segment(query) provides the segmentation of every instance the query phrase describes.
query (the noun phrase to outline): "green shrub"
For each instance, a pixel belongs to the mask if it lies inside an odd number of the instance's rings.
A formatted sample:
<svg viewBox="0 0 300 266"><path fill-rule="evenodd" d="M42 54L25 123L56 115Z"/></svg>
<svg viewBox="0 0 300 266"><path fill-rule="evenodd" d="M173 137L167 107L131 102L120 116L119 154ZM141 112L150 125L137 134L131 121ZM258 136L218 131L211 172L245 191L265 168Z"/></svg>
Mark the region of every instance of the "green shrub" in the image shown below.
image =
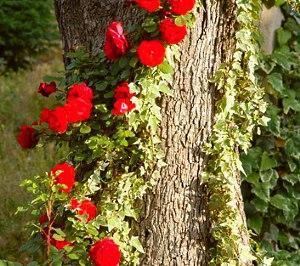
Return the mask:
<svg viewBox="0 0 300 266"><path fill-rule="evenodd" d="M53 7L53 1L49 0L0 0L0 71L4 69L4 66L16 70L24 67L31 63L35 56L46 50L58 37L54 16Z"/></svg>
<svg viewBox="0 0 300 266"><path fill-rule="evenodd" d="M300 229L300 139L299 135L300 123L300 95L299 91L300 81L300 29L298 20L299 16L286 6L284 10L286 19L282 27L276 31L276 47L272 55L267 56L261 68L262 77L266 85L266 99L268 103L267 115L270 120L267 127L262 127L260 133L254 136L253 146L248 153L242 155L243 167L246 173L243 184L243 194L245 202L245 208L249 227L256 236L252 237L260 244L269 257L274 257L273 265L286 265L293 266L300 265L300 239L299 235Z"/></svg>

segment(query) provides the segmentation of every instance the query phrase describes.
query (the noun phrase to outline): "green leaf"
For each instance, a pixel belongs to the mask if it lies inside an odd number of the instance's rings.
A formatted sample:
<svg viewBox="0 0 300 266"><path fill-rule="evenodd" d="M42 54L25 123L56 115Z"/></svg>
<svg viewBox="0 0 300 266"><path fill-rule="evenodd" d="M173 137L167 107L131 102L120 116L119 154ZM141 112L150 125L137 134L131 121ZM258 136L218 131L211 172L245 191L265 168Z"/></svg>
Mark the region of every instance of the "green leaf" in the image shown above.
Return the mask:
<svg viewBox="0 0 300 266"><path fill-rule="evenodd" d="M283 179L289 182L293 185L294 185L299 182L300 182L300 173L295 174L297 173L293 174L290 174L282 176L282 180Z"/></svg>
<svg viewBox="0 0 300 266"><path fill-rule="evenodd" d="M273 169L271 169L269 170L260 172L260 178L263 183L268 183L270 188L274 188L276 185L279 178L278 172Z"/></svg>
<svg viewBox="0 0 300 266"><path fill-rule="evenodd" d="M128 58L124 56L120 58L119 63L120 68L124 68L128 66L129 62Z"/></svg>
<svg viewBox="0 0 300 266"><path fill-rule="evenodd" d="M259 170L259 164L261 159L262 153L262 149L259 147L254 147L250 149L249 149L247 154L242 154L241 159L242 160L244 169L247 174L247 175L251 173L256 170Z"/></svg>
<svg viewBox="0 0 300 266"><path fill-rule="evenodd" d="M279 114L281 111L277 106L269 104L267 111L267 115L270 119L268 123L268 128L275 136L279 136L280 134L280 127L281 123L280 114Z"/></svg>
<svg viewBox="0 0 300 266"><path fill-rule="evenodd" d="M85 134L87 134L91 132L91 128L87 125L83 124L80 128L80 133Z"/></svg>
<svg viewBox="0 0 300 266"><path fill-rule="evenodd" d="M103 91L108 87L109 83L106 81L101 81L103 82L99 82L95 84L95 87L97 91Z"/></svg>
<svg viewBox="0 0 300 266"><path fill-rule="evenodd" d="M279 28L277 31L277 39L280 46L284 45L285 44L290 40L292 36L291 32L283 29L284 28Z"/></svg>
<svg viewBox="0 0 300 266"><path fill-rule="evenodd" d="M270 201L269 200L270 194L270 189L271 187L269 183L261 183L252 188L252 193L253 193L262 200L266 202Z"/></svg>
<svg viewBox="0 0 300 266"><path fill-rule="evenodd" d="M260 215L256 214L256 215L250 217L247 222L248 222L248 226L258 234L260 234L263 223L263 219Z"/></svg>
<svg viewBox="0 0 300 266"><path fill-rule="evenodd" d="M300 102L298 101L293 97L287 97L289 98L284 98L283 101L284 113L287 114L288 114L289 110L291 109L295 111L300 112Z"/></svg>
<svg viewBox="0 0 300 266"><path fill-rule="evenodd" d="M293 157L297 159L300 159L300 136L299 136L296 135L291 138L287 139L285 146L285 150L287 154L288 155Z"/></svg>
<svg viewBox="0 0 300 266"><path fill-rule="evenodd" d="M186 25L186 17L184 16L177 16L175 19L175 24L179 26Z"/></svg>
<svg viewBox="0 0 300 266"><path fill-rule="evenodd" d="M135 67L138 62L138 58L135 56L131 58L129 62L129 64L133 69Z"/></svg>
<svg viewBox="0 0 300 266"><path fill-rule="evenodd" d="M261 198L256 197L250 202L253 204L257 211L259 211L263 213L266 213L268 209L268 202L265 201L260 199Z"/></svg>
<svg viewBox="0 0 300 266"><path fill-rule="evenodd" d="M100 105L95 105L95 109L100 111L100 112L104 114L109 112L108 111L108 110L106 105L104 104L98 104Z"/></svg>
<svg viewBox="0 0 300 266"><path fill-rule="evenodd" d="M270 198L270 202L273 206L277 208L285 211L289 211L289 208L290 202L288 198L280 194L278 194Z"/></svg>
<svg viewBox="0 0 300 266"><path fill-rule="evenodd" d="M166 59L163 63L158 66L158 69L162 71L163 73L168 74L172 74L174 73L174 69L173 68Z"/></svg>
<svg viewBox="0 0 300 266"><path fill-rule="evenodd" d="M114 215L113 215L109 217L108 218L107 223L109 233L110 232L115 228L121 228L122 223L119 217Z"/></svg>
<svg viewBox="0 0 300 266"><path fill-rule="evenodd" d="M264 152L261 159L260 169L261 171L265 171L273 168L277 166L277 161L273 158L269 157L267 152Z"/></svg>
<svg viewBox="0 0 300 266"><path fill-rule="evenodd" d="M253 184L258 184L259 182L259 180L260 178L258 173L252 173L250 174L246 174L248 175L244 176L244 180L245 180L250 183Z"/></svg>
<svg viewBox="0 0 300 266"><path fill-rule="evenodd" d="M281 96L286 96L286 90L283 84L283 82L282 75L279 73L273 73L269 75L268 76L268 80L269 84L271 84L274 90L278 92L280 95Z"/></svg>
<svg viewBox="0 0 300 266"><path fill-rule="evenodd" d="M295 59L290 50L288 46L283 46L279 49L277 49L273 52L272 56L272 60L286 70L291 70L292 65L296 64L295 63Z"/></svg>
<svg viewBox="0 0 300 266"><path fill-rule="evenodd" d="M138 237L136 236L132 236L134 237L131 237L130 241L130 245L136 248L136 250L140 252L140 253L144 253L144 250L142 244L140 242Z"/></svg>
<svg viewBox="0 0 300 266"><path fill-rule="evenodd" d="M115 91L110 91L106 93L105 92L104 97L105 99L109 99L113 98L114 92Z"/></svg>
<svg viewBox="0 0 300 266"><path fill-rule="evenodd" d="M167 95L172 95L172 90L171 92L170 86L169 86L166 84L162 84L160 85L159 86L159 91L161 91L161 92L166 94Z"/></svg>
<svg viewBox="0 0 300 266"><path fill-rule="evenodd" d="M150 17L151 18L146 18L142 25L143 28L146 32L151 33L155 32L157 29L157 23L154 19Z"/></svg>
<svg viewBox="0 0 300 266"><path fill-rule="evenodd" d="M76 254L72 253L67 255L69 256L68 257L73 260L78 260L79 258L80 257Z"/></svg>

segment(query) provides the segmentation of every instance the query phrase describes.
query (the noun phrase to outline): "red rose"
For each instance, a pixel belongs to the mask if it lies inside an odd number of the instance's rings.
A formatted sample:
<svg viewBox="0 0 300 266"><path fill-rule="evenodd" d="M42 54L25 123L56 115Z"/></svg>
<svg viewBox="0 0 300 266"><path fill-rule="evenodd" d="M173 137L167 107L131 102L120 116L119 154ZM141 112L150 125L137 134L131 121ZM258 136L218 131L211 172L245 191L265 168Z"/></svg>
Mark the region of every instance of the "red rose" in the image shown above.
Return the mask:
<svg viewBox="0 0 300 266"><path fill-rule="evenodd" d="M72 198L70 202L71 209L73 209L73 210L78 208L80 204L78 200L74 198Z"/></svg>
<svg viewBox="0 0 300 266"><path fill-rule="evenodd" d="M162 38L166 43L171 44L176 44L183 40L187 33L187 30L185 25L181 26L176 25L174 21L172 19L168 18L161 21L159 26Z"/></svg>
<svg viewBox="0 0 300 266"><path fill-rule="evenodd" d="M65 192L67 193L71 191L74 185L75 181L75 170L73 166L67 163L61 163L63 164L58 164L53 168L51 170L51 174L54 179L55 177L55 183L58 184L64 185L64 187L60 189L61 192Z"/></svg>
<svg viewBox="0 0 300 266"><path fill-rule="evenodd" d="M45 122L43 123L48 123L49 118L51 111L51 110L47 108L45 108L41 111L40 116L40 123Z"/></svg>
<svg viewBox="0 0 300 266"><path fill-rule="evenodd" d="M132 103L130 99L126 98L121 98L115 101L117 102L114 103L114 107L112 111L112 114L116 116L118 115L122 115L130 111L136 107L134 103Z"/></svg>
<svg viewBox="0 0 300 266"><path fill-rule="evenodd" d="M91 259L95 266L115 266L119 265L121 258L121 253L118 246L113 240L108 238L105 238L95 243L91 248L89 254Z"/></svg>
<svg viewBox="0 0 300 266"><path fill-rule="evenodd" d="M56 83L54 82L50 82L52 83L40 83L38 90L38 94L39 93L44 96L47 97L49 97L50 94L54 93L57 89Z"/></svg>
<svg viewBox="0 0 300 266"><path fill-rule="evenodd" d="M29 149L34 148L37 144L39 140L37 133L37 131L32 127L27 125L23 125L20 127L20 131L17 137L17 140L20 146L24 149Z"/></svg>
<svg viewBox="0 0 300 266"><path fill-rule="evenodd" d="M71 86L68 92L67 99L68 102L72 100L80 98L88 102L91 102L93 98L93 90L84 83L78 83L80 84L75 84Z"/></svg>
<svg viewBox="0 0 300 266"><path fill-rule="evenodd" d="M151 40L149 41L142 41L139 46L138 45L137 52L138 56L141 63L147 66L152 67L159 65L163 62L165 54L165 49L162 43L158 40Z"/></svg>
<svg viewBox="0 0 300 266"><path fill-rule="evenodd" d="M130 93L130 91L129 84L126 82L122 82L124 83L121 83L115 88L114 93L114 98L117 100L121 98L129 98L129 99L134 96L135 96L135 93Z"/></svg>
<svg viewBox="0 0 300 266"><path fill-rule="evenodd" d="M46 213L41 215L40 214L39 221L40 225L42 225L48 222L49 220L47 214Z"/></svg>
<svg viewBox="0 0 300 266"><path fill-rule="evenodd" d="M51 238L50 242L52 246L53 245L55 247L57 248L55 249L61 250L65 248L63 247L70 246L73 244L71 242L64 240L56 240L52 238Z"/></svg>
<svg viewBox="0 0 300 266"><path fill-rule="evenodd" d="M76 199L71 199L70 206L71 204L71 209L76 210L78 215L85 215L87 218L87 222L88 222L93 219L97 216L97 208L94 203L87 199L80 202Z"/></svg>
<svg viewBox="0 0 300 266"><path fill-rule="evenodd" d="M68 122L73 123L75 123L85 121L89 119L90 118L93 106L91 103L86 101L81 98L77 98L70 101L65 105L65 109L67 113L68 121Z"/></svg>
<svg viewBox="0 0 300 266"><path fill-rule="evenodd" d="M157 11L159 9L160 5L160 0L135 0L135 1L139 7L151 13Z"/></svg>
<svg viewBox="0 0 300 266"><path fill-rule="evenodd" d="M66 132L68 127L68 119L67 112L66 108L62 107L58 107L53 110L45 109L43 109L40 115L40 121L43 122L48 123L49 129L53 130L53 131L58 133L61 134Z"/></svg>
<svg viewBox="0 0 300 266"><path fill-rule="evenodd" d="M184 15L188 13L188 12L192 10L195 4L195 0L168 0L171 7L171 12L178 15Z"/></svg>
<svg viewBox="0 0 300 266"><path fill-rule="evenodd" d="M115 60L117 59L126 53L129 47L126 37L125 37L122 25L120 22L112 22L108 27L107 29L105 41L104 46L104 52L107 58L111 60Z"/></svg>

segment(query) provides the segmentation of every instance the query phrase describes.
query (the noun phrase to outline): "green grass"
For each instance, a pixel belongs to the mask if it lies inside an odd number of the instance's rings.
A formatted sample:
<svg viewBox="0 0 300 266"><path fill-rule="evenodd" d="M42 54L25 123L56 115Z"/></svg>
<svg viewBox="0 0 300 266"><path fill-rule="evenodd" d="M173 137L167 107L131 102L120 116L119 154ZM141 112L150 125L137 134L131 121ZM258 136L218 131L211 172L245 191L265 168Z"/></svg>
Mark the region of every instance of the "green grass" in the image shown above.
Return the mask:
<svg viewBox="0 0 300 266"><path fill-rule="evenodd" d="M21 149L16 141L16 136L18 132L18 127L22 124L29 124L38 119L40 110L52 104L55 98L52 96L48 99L36 93L38 86L44 75L51 74L63 69L61 56L56 53L54 57L52 53L49 57L41 58L41 62L30 70L25 70L15 73L9 73L4 76L0 76L0 93L1 97L0 112L0 259L5 259L13 261L25 262L29 260L26 255L19 252L19 248L26 240L25 225L29 218L29 214L21 214L15 215L16 208L22 205L30 200L30 195L25 192L19 185L24 178L30 177L45 172L58 161L61 155L56 153L53 143L45 147L40 147L29 151L25 151Z"/></svg>

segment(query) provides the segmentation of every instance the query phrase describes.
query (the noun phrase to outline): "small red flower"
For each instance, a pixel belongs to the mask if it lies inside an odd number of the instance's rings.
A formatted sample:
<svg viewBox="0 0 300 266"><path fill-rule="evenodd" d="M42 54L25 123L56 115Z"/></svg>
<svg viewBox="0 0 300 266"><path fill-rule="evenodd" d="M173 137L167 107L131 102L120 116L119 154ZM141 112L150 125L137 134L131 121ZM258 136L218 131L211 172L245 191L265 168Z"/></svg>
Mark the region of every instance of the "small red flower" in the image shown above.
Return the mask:
<svg viewBox="0 0 300 266"><path fill-rule="evenodd" d="M62 192L64 192L69 193L72 189L74 185L75 181L75 170L73 166L67 163L61 163L63 164L58 164L53 168L51 170L51 174L55 179L55 183L58 184L64 185L64 187L59 190Z"/></svg>
<svg viewBox="0 0 300 266"><path fill-rule="evenodd" d="M139 7L151 13L157 11L159 9L161 2L160 4L160 0L135 0L135 1Z"/></svg>
<svg viewBox="0 0 300 266"><path fill-rule="evenodd" d="M114 93L114 98L117 100L121 98L129 98L129 99L134 96L135 96L135 93L130 93L130 91L129 84L127 82L123 82L121 83L115 88Z"/></svg>
<svg viewBox="0 0 300 266"><path fill-rule="evenodd" d="M80 202L76 199L72 198L70 202L71 208L71 209L76 210L77 210L77 214L81 215L85 215L87 218L87 222L88 222L93 219L97 216L97 208L95 204L88 199L84 200Z"/></svg>
<svg viewBox="0 0 300 266"><path fill-rule="evenodd" d="M107 29L105 41L104 46L104 52L107 58L111 60L115 60L117 59L126 53L129 47L128 42L124 34L124 31L121 23L119 22L112 22L108 27Z"/></svg>
<svg viewBox="0 0 300 266"><path fill-rule="evenodd" d="M39 221L40 225L43 225L49 221L48 217L46 213L45 213L41 215L40 214Z"/></svg>
<svg viewBox="0 0 300 266"><path fill-rule="evenodd" d="M67 112L66 108L62 107L58 107L53 110L45 109L43 109L40 115L40 121L43 122L48 123L49 129L50 129L55 132L61 134L66 132L68 127L68 119Z"/></svg>
<svg viewBox="0 0 300 266"><path fill-rule="evenodd" d="M40 83L38 90L38 94L39 93L44 96L47 97L53 93L57 90L57 87L55 82L50 82L52 83Z"/></svg>
<svg viewBox="0 0 300 266"><path fill-rule="evenodd" d="M91 103L86 101L81 98L76 98L78 99L73 99L67 102L66 106L65 104L65 109L67 113L68 121L68 122L73 123L75 123L85 121L89 119L90 118L93 106Z"/></svg>
<svg viewBox="0 0 300 266"><path fill-rule="evenodd" d="M188 12L192 10L195 4L195 0L168 0L171 7L171 12L178 15L184 15L188 13Z"/></svg>
<svg viewBox="0 0 300 266"><path fill-rule="evenodd" d="M61 250L65 248L63 247L71 246L72 244L71 242L64 240L56 240L52 238L51 238L50 242L52 246L53 245L55 247L57 248L55 249Z"/></svg>
<svg viewBox="0 0 300 266"><path fill-rule="evenodd" d="M78 208L80 205L79 201L77 199L73 198L70 200L70 205L72 210L73 208L73 210Z"/></svg>
<svg viewBox="0 0 300 266"><path fill-rule="evenodd" d="M17 137L17 140L20 146L24 149L29 149L34 148L37 144L39 140L37 133L37 131L32 127L27 125L23 125L20 127L20 131Z"/></svg>
<svg viewBox="0 0 300 266"><path fill-rule="evenodd" d="M84 83L78 83L80 84L75 84L71 86L68 92L67 99L68 102L73 100L76 99L80 98L88 102L91 102L93 98L93 90Z"/></svg>
<svg viewBox="0 0 300 266"><path fill-rule="evenodd" d="M181 26L176 25L174 21L168 17L160 22L160 26L159 26L162 38L167 44L176 44L183 40L187 33L187 30L185 25Z"/></svg>
<svg viewBox="0 0 300 266"><path fill-rule="evenodd" d="M41 111L40 116L40 123L45 122L43 123L48 123L48 121L50 116L51 110L47 108L45 108Z"/></svg>
<svg viewBox="0 0 300 266"><path fill-rule="evenodd" d="M133 103L132 103L130 99L126 98L121 98L117 100L116 101L114 104L113 111L112 109L112 114L116 116L125 114L125 113L129 112L135 108L137 106Z"/></svg>
<svg viewBox="0 0 300 266"><path fill-rule="evenodd" d="M89 254L91 259L95 266L118 266L120 262L121 258L121 253L118 246L113 240L108 238L105 238L95 243L91 248Z"/></svg>
<svg viewBox="0 0 300 266"><path fill-rule="evenodd" d="M141 63L147 66L152 67L159 65L163 62L165 54L165 49L162 43L158 40L153 40L147 41L143 40L140 44L137 49L137 54Z"/></svg>

